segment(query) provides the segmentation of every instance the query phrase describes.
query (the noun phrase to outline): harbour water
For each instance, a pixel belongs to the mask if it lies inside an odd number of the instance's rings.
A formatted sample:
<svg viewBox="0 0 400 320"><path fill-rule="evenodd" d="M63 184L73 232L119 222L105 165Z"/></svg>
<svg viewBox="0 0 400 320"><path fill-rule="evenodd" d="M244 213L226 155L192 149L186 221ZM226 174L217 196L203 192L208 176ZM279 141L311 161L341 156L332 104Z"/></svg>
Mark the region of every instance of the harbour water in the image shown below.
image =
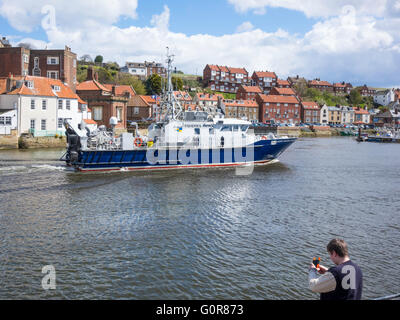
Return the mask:
<svg viewBox="0 0 400 320"><path fill-rule="evenodd" d="M314 256L321 256L323 266L331 266L325 245L334 237L344 238L348 242L351 259L362 267L364 275L364 300L399 292L400 285L400 204L400 146L396 144L357 143L350 137L329 138L300 139L281 156L280 162L257 168L251 176L235 176L235 169L205 169L156 172L83 174L67 171L58 160L64 150L0 151L0 299L319 299L307 289L308 266ZM56 271L56 289L47 291L42 288L42 266L53 265Z"/></svg>

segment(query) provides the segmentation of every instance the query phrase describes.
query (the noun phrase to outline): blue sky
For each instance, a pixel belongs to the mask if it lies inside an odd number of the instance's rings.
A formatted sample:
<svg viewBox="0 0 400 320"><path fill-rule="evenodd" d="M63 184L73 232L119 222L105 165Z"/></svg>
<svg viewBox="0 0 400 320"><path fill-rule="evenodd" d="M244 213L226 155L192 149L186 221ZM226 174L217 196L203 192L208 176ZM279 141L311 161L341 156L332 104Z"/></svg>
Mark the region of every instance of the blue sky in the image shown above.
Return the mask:
<svg viewBox="0 0 400 320"><path fill-rule="evenodd" d="M338 0L334 1L318 0L248 0L203 0L101 0L93 1L71 0L65 1L51 0L0 0L0 35L8 37L15 45L21 41L30 42L36 47L61 48L68 44L79 56L86 54L94 55L102 54L106 61L116 61L122 66L126 61L163 60L166 45L173 49L176 55L175 63L178 68L188 73L201 72L206 64L221 64L236 67L244 67L250 72L262 70L275 71L281 79L298 74L312 79L317 77L331 82L348 81L357 85L365 83L377 87L400 86L399 72L400 48L400 0ZM52 13L56 22L49 27L43 27L43 21L50 21Z"/></svg>

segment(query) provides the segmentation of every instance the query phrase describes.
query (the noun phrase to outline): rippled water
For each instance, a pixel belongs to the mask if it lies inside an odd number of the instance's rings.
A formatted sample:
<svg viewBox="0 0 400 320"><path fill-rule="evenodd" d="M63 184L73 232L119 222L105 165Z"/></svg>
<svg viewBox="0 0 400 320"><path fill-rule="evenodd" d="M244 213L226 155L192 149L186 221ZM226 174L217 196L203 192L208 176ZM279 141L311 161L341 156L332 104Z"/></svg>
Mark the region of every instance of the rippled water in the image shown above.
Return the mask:
<svg viewBox="0 0 400 320"><path fill-rule="evenodd" d="M0 299L205 299L315 299L319 297L307 289L308 264L313 256L321 256L323 265L331 265L325 247L332 237L341 237L347 240L352 260L360 265L364 274L364 298L369 299L399 291L400 231L400 144L357 143L350 138L300 139L284 153L278 163L256 168L252 176L236 176L234 169L203 169L146 173L80 174L67 171L57 160L63 151L0 151ZM57 290L45 292L41 286L44 265L53 265L56 270Z"/></svg>

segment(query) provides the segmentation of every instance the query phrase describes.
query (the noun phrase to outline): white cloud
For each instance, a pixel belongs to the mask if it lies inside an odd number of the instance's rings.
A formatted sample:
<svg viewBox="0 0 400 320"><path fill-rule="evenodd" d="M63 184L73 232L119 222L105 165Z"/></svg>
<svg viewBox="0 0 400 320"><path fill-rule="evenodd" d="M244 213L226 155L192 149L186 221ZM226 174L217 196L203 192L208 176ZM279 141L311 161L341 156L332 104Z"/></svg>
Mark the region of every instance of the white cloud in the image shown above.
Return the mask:
<svg viewBox="0 0 400 320"><path fill-rule="evenodd" d="M254 27L252 23L248 21L247 21L243 23L237 27L236 31L240 33L243 32L245 32L250 31L254 29Z"/></svg>
<svg viewBox="0 0 400 320"><path fill-rule="evenodd" d="M7 19L12 27L20 31L29 32L40 25L42 20L47 17L41 12L44 7L52 6L55 10L55 15L57 27L70 30L92 26L98 23L106 24L110 25L116 22L122 17L126 17L135 18L138 0L71 0L67 1L51 0L37 0L33 2L30 0L0 0L0 15Z"/></svg>
<svg viewBox="0 0 400 320"><path fill-rule="evenodd" d="M385 11L386 5L388 0L337 0L333 1L329 0L282 0L228 0L229 3L233 5L238 12L254 11L252 12L257 13L268 7L279 8L284 8L303 12L308 17L321 17L325 18L338 15L340 14L343 7L350 5L354 7L359 14L382 15Z"/></svg>
<svg viewBox="0 0 400 320"><path fill-rule="evenodd" d="M151 21L151 25L153 26L162 32L167 32L169 28L170 11L167 5L164 6L164 11L159 15L153 15Z"/></svg>

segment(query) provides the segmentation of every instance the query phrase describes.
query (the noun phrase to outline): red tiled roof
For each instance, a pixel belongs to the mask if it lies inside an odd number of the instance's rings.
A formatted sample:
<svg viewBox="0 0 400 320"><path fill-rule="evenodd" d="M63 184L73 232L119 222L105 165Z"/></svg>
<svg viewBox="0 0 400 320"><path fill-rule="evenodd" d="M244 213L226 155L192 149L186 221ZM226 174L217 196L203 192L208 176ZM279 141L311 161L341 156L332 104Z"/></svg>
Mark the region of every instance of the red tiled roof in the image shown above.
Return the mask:
<svg viewBox="0 0 400 320"><path fill-rule="evenodd" d="M78 103L87 105L88 103L85 101L79 96L78 97Z"/></svg>
<svg viewBox="0 0 400 320"><path fill-rule="evenodd" d="M256 101L252 100L224 100L225 107L226 106L243 107L258 107L258 105Z"/></svg>
<svg viewBox="0 0 400 320"><path fill-rule="evenodd" d="M215 71L219 71L219 67L216 65L208 65L210 69Z"/></svg>
<svg viewBox="0 0 400 320"><path fill-rule="evenodd" d="M78 96L69 87L59 80L42 77L26 76L22 77L14 77L15 80L20 80L24 81L24 82L20 88L17 88L7 94L14 95L42 96L53 97L65 98L74 99L78 99ZM25 85L25 81L32 81L33 83L33 88L29 88ZM52 86L58 86L60 89L60 91L54 91Z"/></svg>
<svg viewBox="0 0 400 320"><path fill-rule="evenodd" d="M289 86L290 85L288 81L286 80L278 79L277 82L278 86L279 85Z"/></svg>
<svg viewBox="0 0 400 320"><path fill-rule="evenodd" d="M246 70L243 68L230 68L229 66L229 71L232 75L232 73L237 74L248 74Z"/></svg>
<svg viewBox="0 0 400 320"><path fill-rule="evenodd" d="M260 87L258 86L244 86L242 85L239 89L239 90L242 89L246 92L249 93L262 93L262 91Z"/></svg>
<svg viewBox="0 0 400 320"><path fill-rule="evenodd" d="M311 80L310 82L309 80L310 85L325 86L332 86L332 84L326 81Z"/></svg>
<svg viewBox="0 0 400 320"><path fill-rule="evenodd" d="M78 91L96 91L100 90L105 91L109 91L108 89L97 81L95 80L89 80L78 84L78 85L76 89Z"/></svg>
<svg viewBox="0 0 400 320"><path fill-rule="evenodd" d="M229 73L229 71L228 67L224 66L218 66L221 72Z"/></svg>
<svg viewBox="0 0 400 320"><path fill-rule="evenodd" d="M178 100L191 101L192 101L192 99L188 92L184 91L174 91L173 93L176 99L177 98ZM180 94L180 98L179 96Z"/></svg>
<svg viewBox="0 0 400 320"><path fill-rule="evenodd" d="M277 78L276 74L274 73L276 72L268 72L258 71L253 73L255 74L255 75L260 78L268 77L273 78Z"/></svg>
<svg viewBox="0 0 400 320"><path fill-rule="evenodd" d="M272 103L292 103L297 104L299 103L296 97L292 96L271 95L270 95L261 94L259 95L263 102Z"/></svg>
<svg viewBox="0 0 400 320"><path fill-rule="evenodd" d="M367 110L363 109L359 109L355 107L354 108L355 114L369 114L369 112Z"/></svg>
<svg viewBox="0 0 400 320"><path fill-rule="evenodd" d="M134 90L131 86L127 85L115 85L115 91L117 96L122 96L126 93L124 92L129 92L131 96L132 96L136 95ZM114 85L110 84L104 84L103 86L109 91L111 92Z"/></svg>
<svg viewBox="0 0 400 320"><path fill-rule="evenodd" d="M292 88L282 88L274 87L274 91L275 90L277 91L279 95L291 95L295 96L296 94Z"/></svg>
<svg viewBox="0 0 400 320"><path fill-rule="evenodd" d="M156 102L156 100L151 97L153 96L148 96L142 95L140 96L146 103L151 104L155 104Z"/></svg>
<svg viewBox="0 0 400 320"><path fill-rule="evenodd" d="M218 97L221 97L223 100L223 96L220 94L214 94L200 93L196 93L197 98L201 101L207 100L210 101L218 101ZM210 97L211 96L213 97Z"/></svg>
<svg viewBox="0 0 400 320"><path fill-rule="evenodd" d="M339 88L339 87L344 88L346 87L346 85L341 83L334 83L333 86Z"/></svg>
<svg viewBox="0 0 400 320"><path fill-rule="evenodd" d="M302 104L304 109L311 109L315 110L320 109L319 105L315 102L311 101L303 101Z"/></svg>

